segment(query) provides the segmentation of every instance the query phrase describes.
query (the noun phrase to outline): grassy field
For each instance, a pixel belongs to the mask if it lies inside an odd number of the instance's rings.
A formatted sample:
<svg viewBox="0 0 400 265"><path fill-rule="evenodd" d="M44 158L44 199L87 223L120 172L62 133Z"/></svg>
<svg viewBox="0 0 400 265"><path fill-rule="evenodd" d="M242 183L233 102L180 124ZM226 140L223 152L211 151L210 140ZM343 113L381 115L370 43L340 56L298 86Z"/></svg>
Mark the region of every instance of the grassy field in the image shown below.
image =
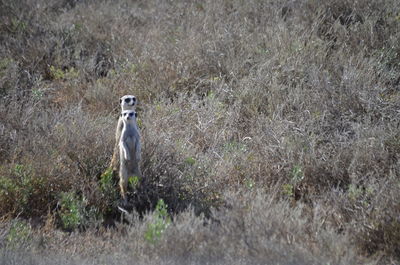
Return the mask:
<svg viewBox="0 0 400 265"><path fill-rule="evenodd" d="M285 0L281 1L237 0L172 1L152 0L30 0L16 1L0 0L0 264L326 264L400 264L400 7L397 0ZM114 132L119 112L119 96L133 93L138 99L138 118L142 136L142 168L144 179L131 178L129 182L131 211L127 215L118 211L119 196L116 177L108 169L114 145Z"/></svg>

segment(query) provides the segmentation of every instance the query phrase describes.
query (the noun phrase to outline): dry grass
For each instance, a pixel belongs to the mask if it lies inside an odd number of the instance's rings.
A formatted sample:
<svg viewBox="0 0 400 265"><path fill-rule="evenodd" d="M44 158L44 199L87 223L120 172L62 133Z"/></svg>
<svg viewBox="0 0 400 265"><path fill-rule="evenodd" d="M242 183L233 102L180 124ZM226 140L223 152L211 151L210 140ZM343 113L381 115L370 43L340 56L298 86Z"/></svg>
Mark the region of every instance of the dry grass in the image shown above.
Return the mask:
<svg viewBox="0 0 400 265"><path fill-rule="evenodd" d="M141 264L258 264L267 262L275 264L397 264L400 259L400 154L400 104L399 9L396 1L285 1L113 1L28 0L24 1L0 1L0 162L0 243L2 264L49 264L53 259L66 264L129 263L133 258ZM122 217L116 209L118 198L116 181L106 172L113 146L113 132L118 112L118 96L134 93L139 100L138 112L143 141L142 168L146 180L132 184L130 196L134 218ZM157 206L160 198L167 204L171 223ZM148 238L150 229L160 227L162 231L154 242ZM70 260L71 252L78 255Z"/></svg>

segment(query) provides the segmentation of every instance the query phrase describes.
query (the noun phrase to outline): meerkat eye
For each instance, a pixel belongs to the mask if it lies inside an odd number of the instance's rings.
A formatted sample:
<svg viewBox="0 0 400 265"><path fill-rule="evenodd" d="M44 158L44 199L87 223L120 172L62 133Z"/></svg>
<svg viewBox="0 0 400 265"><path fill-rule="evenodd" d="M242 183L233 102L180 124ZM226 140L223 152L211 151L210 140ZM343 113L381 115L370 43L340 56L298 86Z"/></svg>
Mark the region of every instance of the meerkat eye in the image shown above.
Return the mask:
<svg viewBox="0 0 400 265"><path fill-rule="evenodd" d="M133 115L133 113L129 113L129 116L132 117Z"/></svg>
<svg viewBox="0 0 400 265"><path fill-rule="evenodd" d="M126 98L125 101L127 103L131 102L130 101L130 98Z"/></svg>

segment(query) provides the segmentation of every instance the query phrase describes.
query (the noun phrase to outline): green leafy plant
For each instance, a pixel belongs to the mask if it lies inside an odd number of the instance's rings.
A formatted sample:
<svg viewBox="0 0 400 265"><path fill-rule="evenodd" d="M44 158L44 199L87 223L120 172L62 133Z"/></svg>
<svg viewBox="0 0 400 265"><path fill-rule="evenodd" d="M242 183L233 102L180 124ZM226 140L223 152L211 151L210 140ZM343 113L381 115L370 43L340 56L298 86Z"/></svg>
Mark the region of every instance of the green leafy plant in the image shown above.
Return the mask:
<svg viewBox="0 0 400 265"><path fill-rule="evenodd" d="M100 177L100 186L103 193L108 193L109 191L114 189L113 176L113 172L112 168L108 168Z"/></svg>
<svg viewBox="0 0 400 265"><path fill-rule="evenodd" d="M75 79L79 77L79 71L73 67L70 68L64 71L65 75L65 78L71 80L71 79Z"/></svg>
<svg viewBox="0 0 400 265"><path fill-rule="evenodd" d="M102 221L102 216L97 208L93 206L88 206L88 203L85 197L80 198L73 192L63 192L61 196L59 203L61 208L59 214L60 219L62 228L68 231L72 231L78 228L84 229L90 226L94 226L99 225Z"/></svg>
<svg viewBox="0 0 400 265"><path fill-rule="evenodd" d="M33 213L37 213L46 211L45 201L50 199L50 192L47 187L47 182L45 178L36 176L34 171L30 166L18 164L9 169L9 176L0 176L0 212L7 211L11 213L20 215L21 216L29 216Z"/></svg>
<svg viewBox="0 0 400 265"><path fill-rule="evenodd" d="M195 164L196 163L196 159L192 157L187 157L184 162L186 163L184 164L191 166Z"/></svg>
<svg viewBox="0 0 400 265"><path fill-rule="evenodd" d="M161 237L171 222L171 219L169 215L167 210L167 206L163 200L164 199L160 199L157 204L154 214L155 220L147 225L147 229L145 233L145 237L146 241L152 244L155 244Z"/></svg>
<svg viewBox="0 0 400 265"><path fill-rule="evenodd" d="M254 180L250 179L251 178L246 178L244 184L245 182L245 186L250 190L254 188L253 187L255 186L255 184Z"/></svg>
<svg viewBox="0 0 400 265"><path fill-rule="evenodd" d="M79 71L72 67L63 71L63 70L52 65L49 69L50 73L50 76L55 80L60 80L64 79L69 80L77 78L79 75Z"/></svg>
<svg viewBox="0 0 400 265"><path fill-rule="evenodd" d="M61 194L60 205L61 205L60 216L61 222L63 229L68 230L74 230L80 226L83 222L84 217L83 214L83 204L73 192L66 192Z"/></svg>
<svg viewBox="0 0 400 265"><path fill-rule="evenodd" d="M39 100L43 98L44 94L42 90L38 89L32 89L32 96L37 100Z"/></svg>
<svg viewBox="0 0 400 265"><path fill-rule="evenodd" d="M296 184L297 183L304 179L304 175L301 166L297 165L294 165L291 172L291 181Z"/></svg>
<svg viewBox="0 0 400 265"><path fill-rule="evenodd" d="M137 124L140 130L143 126L143 122L141 118L139 117L137 117Z"/></svg>
<svg viewBox="0 0 400 265"><path fill-rule="evenodd" d="M116 184L113 176L113 172L112 168L109 168L101 175L100 180L100 188L104 199L100 207L101 208L103 212L107 214L112 212L118 197L118 194Z"/></svg>
<svg viewBox="0 0 400 265"><path fill-rule="evenodd" d="M350 200L354 201L359 200L357 199L363 195L363 191L361 187L357 187L356 185L352 184L351 183L348 187L348 191L347 193Z"/></svg>
<svg viewBox="0 0 400 265"><path fill-rule="evenodd" d="M65 76L63 71L61 69L57 68L54 66L50 66L49 71L50 69L50 74L53 79L56 80L64 79Z"/></svg>
<svg viewBox="0 0 400 265"><path fill-rule="evenodd" d="M6 237L6 244L8 248L14 248L29 241L31 237L31 228L29 224L24 221L16 219L13 223Z"/></svg>
<svg viewBox="0 0 400 265"><path fill-rule="evenodd" d="M140 178L137 176L132 176L128 178L129 187L130 185L132 189L136 189L140 182Z"/></svg>
<svg viewBox="0 0 400 265"><path fill-rule="evenodd" d="M290 172L290 178L289 183L283 184L282 187L282 194L288 197L293 197L294 195L294 190L296 186L300 182L304 179L304 174L302 169L300 165L294 165L291 171Z"/></svg>
<svg viewBox="0 0 400 265"><path fill-rule="evenodd" d="M290 197L292 197L294 194L293 190L294 188L292 184L283 184L282 187L282 192L285 196Z"/></svg>
<svg viewBox="0 0 400 265"><path fill-rule="evenodd" d="M2 177L4 176L0 177L0 197L3 204L5 199L6 201L6 197L12 195L17 189L16 183L11 179L6 177Z"/></svg>

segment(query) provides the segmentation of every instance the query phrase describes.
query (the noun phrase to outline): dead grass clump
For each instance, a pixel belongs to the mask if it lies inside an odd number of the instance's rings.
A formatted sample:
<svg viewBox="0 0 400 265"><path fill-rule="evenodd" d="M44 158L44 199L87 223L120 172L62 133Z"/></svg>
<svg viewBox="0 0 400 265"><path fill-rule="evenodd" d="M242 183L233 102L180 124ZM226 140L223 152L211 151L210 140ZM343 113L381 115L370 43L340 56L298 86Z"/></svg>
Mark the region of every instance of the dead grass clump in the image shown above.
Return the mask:
<svg viewBox="0 0 400 265"><path fill-rule="evenodd" d="M230 208L225 208L214 212L215 221L210 222L201 217L195 215L192 208L173 216L175 222L169 223L159 217L160 210L145 215L141 223L135 214L128 219L132 222L128 225L119 225L114 229L103 232L103 237L98 237L94 230L69 235L52 232L44 237L39 245L33 240L29 248L35 249L40 256L35 257L43 263L55 253L62 260L66 259L71 253L75 253L74 259L70 260L73 264L89 261L116 261L120 264L125 264L133 259L142 264L162 264L170 262L186 264L198 264L206 261L212 264L249 264L269 262L273 264L318 264L323 263L346 264L373 264L374 260L366 260L357 255L347 233L338 234L328 227L325 221L330 212L321 205L315 206L315 211L310 213L304 205L290 206L289 201L277 201L274 195L268 195L259 191L250 192L246 191L227 195L230 202ZM156 223L163 226L157 237L151 239L147 236L151 229L156 229ZM100 255L91 255L99 244L107 245L107 250ZM56 248L60 241L64 242L64 249ZM33 255L28 252L26 257Z"/></svg>
<svg viewBox="0 0 400 265"><path fill-rule="evenodd" d="M356 214L355 222L351 227L356 233L356 237L362 250L370 254L380 253L384 253L390 257L398 257L399 253L399 229L398 222L399 200L398 192L390 188L393 185L397 185L393 173L389 173L389 177L385 179L377 179L373 185L370 181L367 185L355 185L351 186L348 195L348 200L344 206L348 215Z"/></svg>
<svg viewBox="0 0 400 265"><path fill-rule="evenodd" d="M28 217L39 217L55 208L60 192L72 189L80 191L90 200L97 184L93 183L105 168L110 154L108 150L112 143L112 136L108 132L112 131L113 124L108 118L89 116L83 113L80 107L74 107L60 111L56 109L44 111L40 111L43 102L38 101L34 102L24 101L25 108L20 109L18 104L8 104L8 112L3 112L5 119L13 122L4 127L5 135L14 135L13 144L6 152L9 163L2 168L2 181L4 190L1 197L3 207L11 206L7 209L2 207L2 214L10 213L14 216L18 215Z"/></svg>
<svg viewBox="0 0 400 265"><path fill-rule="evenodd" d="M175 213L180 212L185 209L191 204L198 213L202 212L208 214L209 208L212 204L213 198L212 197L213 187L207 178L209 170L205 164L209 161L200 153L196 154L196 150L206 150L213 142L200 141L197 143L191 140L198 140L195 135L200 128L186 127L185 123L200 123L201 114L196 116L195 103L187 102L181 102L177 104L165 105L162 103L157 104L156 108L144 109L143 116L138 118L142 128L142 141L143 145L142 164L144 178L143 185L136 192L137 199L132 200L140 204L144 203L148 206L143 205L136 209L140 212L146 211L155 207L157 201L161 198L167 203L171 212ZM214 129L211 125L208 129ZM199 108L199 112L204 111ZM190 119L196 117L196 120Z"/></svg>

